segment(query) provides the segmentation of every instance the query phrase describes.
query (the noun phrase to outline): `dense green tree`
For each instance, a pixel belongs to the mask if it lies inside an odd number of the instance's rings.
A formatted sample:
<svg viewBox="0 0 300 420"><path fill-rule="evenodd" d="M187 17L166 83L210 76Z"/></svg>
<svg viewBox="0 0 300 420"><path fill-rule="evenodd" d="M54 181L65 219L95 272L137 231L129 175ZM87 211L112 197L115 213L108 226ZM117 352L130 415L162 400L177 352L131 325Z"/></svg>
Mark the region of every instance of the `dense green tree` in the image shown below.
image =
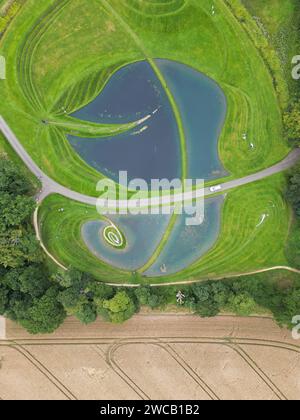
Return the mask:
<svg viewBox="0 0 300 420"><path fill-rule="evenodd" d="M195 306L195 314L196 314L204 318L213 317L217 316L220 311L220 308L218 304L214 302L211 302L207 301L205 302L198 302Z"/></svg>
<svg viewBox="0 0 300 420"><path fill-rule="evenodd" d="M103 283L100 283L96 281L90 281L87 286L86 290L87 294L92 296L95 301L100 302L104 300L110 299L114 296L115 292L115 288L114 288Z"/></svg>
<svg viewBox="0 0 300 420"><path fill-rule="evenodd" d="M19 170L14 163L5 158L0 158L0 194L5 192L14 195L21 195L28 194L31 188L31 186L27 179L21 174Z"/></svg>
<svg viewBox="0 0 300 420"><path fill-rule="evenodd" d="M79 311L75 313L75 316L84 324L89 324L94 322L97 318L97 314L96 305L93 303L89 302L84 304L80 307Z"/></svg>
<svg viewBox="0 0 300 420"><path fill-rule="evenodd" d="M0 266L14 268L24 266L26 262L38 263L42 261L42 252L38 242L33 232L26 229L22 227L18 228L8 229L4 232L0 230Z"/></svg>
<svg viewBox="0 0 300 420"><path fill-rule="evenodd" d="M88 275L75 270L70 270L67 272L60 272L54 277L64 289L59 293L58 300L64 307L68 314L73 315L78 315L84 317L85 312L87 315L88 307L92 307L92 302L98 299L103 300L108 297L114 296L111 293L111 288L96 282Z"/></svg>
<svg viewBox="0 0 300 420"><path fill-rule="evenodd" d="M54 282L61 285L64 289L65 288L71 287L72 283L72 278L71 278L69 270L67 271L63 270L59 270L53 274L52 275L51 277L53 281Z"/></svg>
<svg viewBox="0 0 300 420"><path fill-rule="evenodd" d="M173 290L170 288L158 288L147 286L143 287L135 288L135 295L137 299L139 304L143 306L148 306L153 309L165 307L164 306L170 302L171 295L168 292ZM172 294L176 295L175 290Z"/></svg>
<svg viewBox="0 0 300 420"><path fill-rule="evenodd" d="M285 127L287 134L288 137L291 142L296 145L300 145L300 105L299 101L298 101L291 105L291 106L287 112L285 113L284 118Z"/></svg>
<svg viewBox="0 0 300 420"><path fill-rule="evenodd" d="M135 294L139 303L141 306L145 306L149 304L149 300L151 296L151 288L149 287L139 287L135 290Z"/></svg>
<svg viewBox="0 0 300 420"><path fill-rule="evenodd" d="M126 291L118 291L113 298L108 300L104 300L101 305L97 308L100 314L100 315L104 315L104 318L109 320L113 323L120 323L124 322L132 317L136 311L137 308L133 299Z"/></svg>
<svg viewBox="0 0 300 420"><path fill-rule="evenodd" d="M9 193L0 194L0 230L5 231L7 228L20 226L22 223L27 222L30 218L34 210L36 204L32 198L25 196L20 196L12 197Z"/></svg>
<svg viewBox="0 0 300 420"><path fill-rule="evenodd" d="M286 197L293 207L297 216L300 217L300 165L297 165L292 171L288 179L288 188L286 193Z"/></svg>
<svg viewBox="0 0 300 420"><path fill-rule="evenodd" d="M80 289L85 288L88 280L88 275L85 274L80 271L70 268L70 269L66 271L64 270L60 270L56 273L54 274L53 279L63 287L66 288L70 287L74 287Z"/></svg>
<svg viewBox="0 0 300 420"><path fill-rule="evenodd" d="M13 320L17 321L31 332L36 333L51 332L58 327L66 315L64 309L57 299L59 288L52 286L49 280L49 275L42 262L42 252L31 225L31 217L36 205L34 200L27 195L30 190L30 185L22 175L14 164L6 159L0 158L0 313Z"/></svg>
<svg viewBox="0 0 300 420"><path fill-rule="evenodd" d="M192 311L196 314L202 317L213 317L217 315L220 311L221 304L227 302L227 291L226 287L221 285L221 283L207 282L195 284L191 287L190 293L186 293L186 306L189 306Z"/></svg>
<svg viewBox="0 0 300 420"><path fill-rule="evenodd" d="M161 308L164 303L164 297L158 293L155 293L151 294L148 300L148 304L151 309L154 309Z"/></svg>
<svg viewBox="0 0 300 420"><path fill-rule="evenodd" d="M286 249L286 254L289 261L290 265L296 268L300 268L300 166L298 163L292 170L289 175L288 180L288 186L286 194L287 199L293 208L295 214L295 218L294 222L291 227Z"/></svg>
<svg viewBox="0 0 300 420"><path fill-rule="evenodd" d="M300 314L300 288L295 288L293 287L281 294L281 299L278 303L275 312L274 310L274 315L279 324L284 325L291 326L293 317Z"/></svg>
<svg viewBox="0 0 300 420"><path fill-rule="evenodd" d="M85 294L81 292L77 288L73 287L64 290L60 292L57 298L58 300L63 306L69 315L72 315L79 312L82 306L88 303L88 300Z"/></svg>
<svg viewBox="0 0 300 420"><path fill-rule="evenodd" d="M228 305L228 309L236 314L240 316L247 316L251 315L255 311L256 305L256 304L253 298L249 295L245 293L241 294L233 295L229 298Z"/></svg>
<svg viewBox="0 0 300 420"><path fill-rule="evenodd" d="M48 278L48 274L43 265L40 264L36 265L32 265L24 268L14 269L10 270L5 276L3 280L3 284L13 290L22 292L22 293L31 295L33 297L38 297L43 295L50 286L50 282Z"/></svg>
<svg viewBox="0 0 300 420"><path fill-rule="evenodd" d="M57 298L58 294L58 287L52 287L40 298L35 298L30 306L27 311L26 310L23 319L19 319L20 324L27 329L30 333L34 334L43 333L52 333L62 324L66 317L66 313L62 305L58 302Z"/></svg>
<svg viewBox="0 0 300 420"><path fill-rule="evenodd" d="M19 322L20 319L26 318L26 315L30 307L33 303L33 298L29 295L27 295L17 291L10 291L9 296L9 301L7 307L7 309L5 315L6 316L11 320Z"/></svg>
<svg viewBox="0 0 300 420"><path fill-rule="evenodd" d="M214 302L214 298L212 286L209 282L203 282L205 283L201 283L193 285L192 288L193 294L195 295L197 302L210 302L208 301Z"/></svg>
<svg viewBox="0 0 300 420"><path fill-rule="evenodd" d="M214 297L214 300L219 307L222 308L226 306L228 302L228 300L231 294L231 289L229 284L225 281L220 281L216 282L211 282L211 287L212 293Z"/></svg>
<svg viewBox="0 0 300 420"><path fill-rule="evenodd" d="M286 248L286 253L291 266L295 268L300 269L300 221L298 222L293 224L290 233Z"/></svg>
<svg viewBox="0 0 300 420"><path fill-rule="evenodd" d="M0 315L4 315L7 309L8 309L9 299L9 289L5 287L1 286L0 287Z"/></svg>

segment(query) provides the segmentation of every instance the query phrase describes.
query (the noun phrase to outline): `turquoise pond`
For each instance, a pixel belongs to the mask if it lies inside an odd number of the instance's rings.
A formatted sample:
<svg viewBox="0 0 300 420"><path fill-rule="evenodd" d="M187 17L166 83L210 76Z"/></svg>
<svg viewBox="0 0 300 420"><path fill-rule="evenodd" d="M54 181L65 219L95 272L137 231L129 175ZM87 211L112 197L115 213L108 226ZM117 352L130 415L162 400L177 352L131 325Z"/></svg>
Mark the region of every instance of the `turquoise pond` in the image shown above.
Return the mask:
<svg viewBox="0 0 300 420"><path fill-rule="evenodd" d="M179 132L171 105L163 87L148 62L142 61L125 66L114 73L98 97L89 104L72 115L78 119L100 123L125 123L138 120L148 116L147 120L141 125L120 135L104 138L84 138L67 136L71 145L84 161L111 179L118 181L119 171L128 171L128 179L141 178L149 183L151 179L168 179L181 178L182 169ZM218 84L203 74L187 66L177 62L158 59L156 62L178 106L185 131L188 171L188 178L211 180L222 177L227 174L219 158L218 149L218 141L225 121L227 109L226 97ZM136 271L147 263L161 241L167 228L171 216L122 215L124 216L110 216L108 221L100 220L86 223L82 228L82 236L88 249L100 259L115 267L129 271ZM150 277L164 276L179 272L192 264L204 255L216 242L220 232L221 214L224 196L205 200L205 222L198 226L186 226L185 215L179 216L167 243L156 261L143 275ZM103 238L103 229L109 225L109 220L117 226L126 238L127 246L123 249L112 248Z"/></svg>
<svg viewBox="0 0 300 420"><path fill-rule="evenodd" d="M104 228L111 224L107 221L94 221L84 224L82 228L82 234L84 241L91 252L103 261L115 267L128 271L136 271L145 265L152 255L160 242L170 220L170 216L162 215L158 216L150 215L126 215L109 217L111 221L119 228L126 238L127 246L123 249L115 249L104 240L103 234ZM149 277L154 277L173 274L184 269L196 261L208 251L215 243L219 235L221 219L221 208L225 197L220 196L205 200L205 215L204 222L198 226L186 226L186 215L179 215L167 244L154 264L143 274Z"/></svg>
<svg viewBox="0 0 300 420"><path fill-rule="evenodd" d="M103 229L111 223L100 221L94 221L86 223L82 229L82 235L86 244L92 253L109 264L124 270L134 271L146 264L159 244L163 234L167 227L171 216L137 215L127 215L125 216L114 216L109 218L119 229L125 237L127 245L125 249L116 249L107 244L103 237Z"/></svg>
<svg viewBox="0 0 300 420"><path fill-rule="evenodd" d="M141 178L149 182L152 179L172 179L181 177L181 165L180 142L176 119L165 91L150 65L143 61L123 67L112 76L99 96L89 104L72 115L78 119L100 123L125 123L151 116L143 125L116 136L104 138L82 138L68 135L69 142L82 159L105 175L118 182L119 170L127 170L129 179ZM218 156L218 139L226 117L227 105L224 93L214 81L201 73L185 65L173 61L163 60L156 61L178 105L185 130L188 170L188 178L211 180L227 175Z"/></svg>

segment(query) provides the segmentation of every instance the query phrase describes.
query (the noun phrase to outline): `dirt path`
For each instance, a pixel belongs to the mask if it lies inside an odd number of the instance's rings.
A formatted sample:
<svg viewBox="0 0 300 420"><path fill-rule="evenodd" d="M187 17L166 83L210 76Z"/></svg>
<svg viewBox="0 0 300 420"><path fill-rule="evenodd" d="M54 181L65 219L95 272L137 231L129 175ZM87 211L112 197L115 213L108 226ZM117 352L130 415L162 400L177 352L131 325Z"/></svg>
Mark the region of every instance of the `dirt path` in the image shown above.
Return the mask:
<svg viewBox="0 0 300 420"><path fill-rule="evenodd" d="M6 335L6 321L4 317L0 316L0 340L3 339L5 339Z"/></svg>

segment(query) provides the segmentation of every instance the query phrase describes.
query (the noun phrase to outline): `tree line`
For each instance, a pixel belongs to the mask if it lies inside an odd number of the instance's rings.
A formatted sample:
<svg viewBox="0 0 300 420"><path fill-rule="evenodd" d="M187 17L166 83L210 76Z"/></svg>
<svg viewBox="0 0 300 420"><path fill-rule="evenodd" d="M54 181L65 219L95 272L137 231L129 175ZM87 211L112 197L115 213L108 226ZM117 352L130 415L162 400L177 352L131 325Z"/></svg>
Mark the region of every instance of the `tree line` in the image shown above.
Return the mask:
<svg viewBox="0 0 300 420"><path fill-rule="evenodd" d="M201 317L213 317L224 311L243 316L248 316L260 310L271 312L279 325L290 325L292 318L300 312L300 280L295 280L284 287L263 275L218 281L206 281L188 286L171 286L155 287L143 286L132 289L112 287L98 281L88 274L71 269L66 272L60 270L50 271L35 235L32 223L32 216L36 203L30 196L31 185L12 162L2 157L0 161L0 314L18 323L31 333L52 333L62 324L68 315L74 316L84 324L93 323L99 316L107 322L120 323L127 321L144 306L154 309L163 310L169 305L177 305L176 294L180 288L185 297L182 307ZM291 174L287 196L294 207L296 215L300 218L300 166ZM299 240L297 257L300 267L300 242ZM142 277L137 279L141 284L145 281Z"/></svg>
<svg viewBox="0 0 300 420"><path fill-rule="evenodd" d="M66 316L66 312L57 299L60 287L53 282L44 262L43 255L32 225L32 215L36 205L34 199L30 197L31 185L26 178L22 175L14 164L2 155L0 161L0 314L18 322L31 333L44 333L53 331L62 323Z"/></svg>
<svg viewBox="0 0 300 420"><path fill-rule="evenodd" d="M300 80L295 80L291 85L290 100L289 105L284 115L284 123L285 133L290 143L294 147L300 147ZM300 21L300 6L299 2L295 2L294 8L295 22L295 29L296 27L299 35ZM298 34L297 39L296 48L299 49L294 51L295 55L299 54L300 48L300 37Z"/></svg>
<svg viewBox="0 0 300 420"><path fill-rule="evenodd" d="M295 315L300 314L300 280L289 281L286 285L271 278L266 279L263 275L216 281L206 281L187 286L163 286L159 287L141 286L133 289L115 288L95 281L86 275L73 271L66 273L62 273L59 282L66 288L59 294L58 299L68 314L76 317L82 322L87 324L95 321L98 316L107 321L114 323L121 323L129 319L143 307L148 307L153 310L164 310L170 305L176 305L186 309L192 313L204 318L214 317L223 312L235 314L239 316L248 316L262 312L272 313L279 325L292 326L292 320ZM180 288L184 296L184 305L179 305L175 296Z"/></svg>
<svg viewBox="0 0 300 420"><path fill-rule="evenodd" d="M288 175L288 184L286 193L286 197L292 208L293 212L293 220L291 226L286 250L286 254L290 264L292 267L300 269L300 163L293 168Z"/></svg>

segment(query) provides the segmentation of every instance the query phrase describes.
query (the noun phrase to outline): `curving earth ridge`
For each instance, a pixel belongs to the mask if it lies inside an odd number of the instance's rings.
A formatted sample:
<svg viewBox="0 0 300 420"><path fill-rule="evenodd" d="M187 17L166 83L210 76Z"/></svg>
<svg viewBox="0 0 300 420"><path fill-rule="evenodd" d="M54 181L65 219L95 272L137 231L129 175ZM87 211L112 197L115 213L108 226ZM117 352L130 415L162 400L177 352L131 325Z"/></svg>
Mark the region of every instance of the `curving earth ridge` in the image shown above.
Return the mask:
<svg viewBox="0 0 300 420"><path fill-rule="evenodd" d="M298 161L298 150L291 152L284 137L281 114L287 103L288 92L275 55L270 63L267 56L262 60L264 36L249 25L250 15L236 2L217 1L213 6L209 0L176 0L169 2L155 2L104 0L92 0L87 4L80 0L49 1L42 0L37 4L26 2L11 21L1 42L1 51L7 58L7 65L14 70L0 87L7 100L0 104L1 125L3 133L30 169L42 182L42 189L38 197L43 224L39 233L48 256L65 268L70 265L91 273L100 279L110 279L126 283L131 275L129 269L165 282L253 271L288 265L284 252L290 215L283 198L284 176L280 174ZM154 177L204 178L207 182L204 197L213 196L216 191L226 193L223 204L213 197L205 201L206 217L203 229L190 230L182 227L182 218L172 216L159 234L143 234L152 239L142 259L130 251L142 229L136 226L122 249L109 246L105 251L116 253L109 256L103 254L101 228L92 244L83 237L83 225L97 220L99 216L95 211L97 182L107 176L117 182L118 170L128 170L130 178L141 177L148 181ZM121 260L126 252L131 263L127 266ZM272 227L276 224L278 228L274 234ZM76 247L67 246L76 242Z"/></svg>

